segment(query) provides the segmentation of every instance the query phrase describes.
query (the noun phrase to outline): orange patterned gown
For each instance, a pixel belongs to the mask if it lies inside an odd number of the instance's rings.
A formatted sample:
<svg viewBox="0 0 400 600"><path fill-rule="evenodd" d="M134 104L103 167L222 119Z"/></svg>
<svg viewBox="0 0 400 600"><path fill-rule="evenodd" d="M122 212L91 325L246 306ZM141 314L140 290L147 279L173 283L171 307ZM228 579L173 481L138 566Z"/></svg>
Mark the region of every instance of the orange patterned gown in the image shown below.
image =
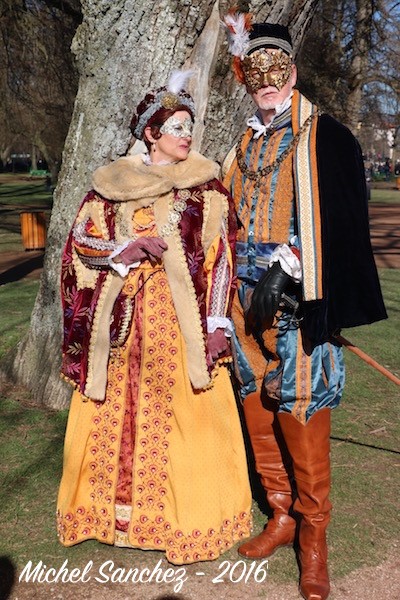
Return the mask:
<svg viewBox="0 0 400 600"><path fill-rule="evenodd" d="M123 293L134 300L129 332L123 345L110 350L105 402L89 400L77 390L73 394L65 441L63 474L58 499L58 529L60 540L66 547L93 538L106 543L121 546L165 551L167 560L176 565L214 559L250 533L251 520L250 515L251 499L241 427L226 364L220 364L210 388L196 391L189 380L185 342L178 321L165 268L144 261L139 269L131 269L122 288Z"/></svg>

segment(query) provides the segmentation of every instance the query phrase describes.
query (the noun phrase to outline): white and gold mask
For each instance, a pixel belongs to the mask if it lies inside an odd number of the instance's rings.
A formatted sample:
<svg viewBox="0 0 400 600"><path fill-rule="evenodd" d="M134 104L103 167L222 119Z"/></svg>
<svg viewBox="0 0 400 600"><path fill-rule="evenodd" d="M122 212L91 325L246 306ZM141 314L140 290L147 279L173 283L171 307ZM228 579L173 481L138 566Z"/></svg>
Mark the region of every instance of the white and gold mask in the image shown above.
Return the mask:
<svg viewBox="0 0 400 600"><path fill-rule="evenodd" d="M292 58L280 49L260 49L245 57L242 62L242 66L245 77L246 86L251 92L255 93L263 87L269 85L275 87L279 92L289 80L292 72Z"/></svg>
<svg viewBox="0 0 400 600"><path fill-rule="evenodd" d="M160 129L160 134L169 134L175 137L180 138L192 137L193 129L193 124L192 119L188 117L181 121L174 116L170 116L164 123Z"/></svg>

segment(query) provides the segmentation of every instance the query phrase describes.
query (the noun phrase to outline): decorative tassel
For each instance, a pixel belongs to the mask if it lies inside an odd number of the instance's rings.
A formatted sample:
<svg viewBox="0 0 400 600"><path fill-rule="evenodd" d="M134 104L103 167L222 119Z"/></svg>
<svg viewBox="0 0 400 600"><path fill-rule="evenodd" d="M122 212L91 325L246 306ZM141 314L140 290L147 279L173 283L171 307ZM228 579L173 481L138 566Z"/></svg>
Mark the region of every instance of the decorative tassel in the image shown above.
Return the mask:
<svg viewBox="0 0 400 600"><path fill-rule="evenodd" d="M188 70L176 70L171 73L167 86L167 90L173 94L178 94L182 90L183 90L185 86L188 79L194 74L194 69Z"/></svg>
<svg viewBox="0 0 400 600"><path fill-rule="evenodd" d="M251 27L251 15L243 13L236 12L234 13L229 13L224 17L223 24L227 30L228 40L228 46L229 50L232 55L243 59L248 47L249 41L249 31Z"/></svg>

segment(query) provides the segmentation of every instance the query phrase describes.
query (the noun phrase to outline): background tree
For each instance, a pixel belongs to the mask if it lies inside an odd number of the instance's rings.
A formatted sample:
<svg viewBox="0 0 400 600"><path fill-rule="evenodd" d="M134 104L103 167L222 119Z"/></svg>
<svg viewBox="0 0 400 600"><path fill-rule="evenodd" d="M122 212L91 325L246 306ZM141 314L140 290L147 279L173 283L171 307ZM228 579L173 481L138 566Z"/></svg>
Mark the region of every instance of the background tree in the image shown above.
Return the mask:
<svg viewBox="0 0 400 600"><path fill-rule="evenodd" d="M79 71L79 86L70 128L64 150L62 167L56 192L49 230L44 269L28 335L20 345L11 369L13 377L31 390L36 403L56 407L65 406L70 396L70 388L60 380L60 309L59 290L60 256L62 247L84 193L90 188L91 173L99 166L124 154L130 141L129 126L132 111L147 89L164 84L173 68L196 68L191 87L197 107L197 119L193 145L212 158L221 160L243 126L243 121L250 105L244 101L245 91L233 80L224 32L220 28L220 20L233 3L215 0L163 0L159 2L143 0L81 0L83 20L76 33L72 45ZM250 8L259 20L269 19L286 24L290 22L295 46L299 44L318 0L271 0L242 3L241 9Z"/></svg>
<svg viewBox="0 0 400 600"><path fill-rule="evenodd" d="M394 97L398 98L399 80L399 63L400 3L394 0L325 0L318 3L314 18L304 40L299 57L299 87L323 109L335 116L352 130L355 135L360 135L360 125L365 122L365 118L381 120L389 99Z"/></svg>
<svg viewBox="0 0 400 600"><path fill-rule="evenodd" d="M21 0L2 0L0 11L0 32L2 43L0 47L0 77L3 91L0 103L0 132L2 138L11 142L17 138L31 154L34 161L36 150L40 151L55 176L60 164L62 151L70 120L77 88L77 75L70 49L71 40L81 17L79 0L60 1L42 0L31 1Z"/></svg>
<svg viewBox="0 0 400 600"><path fill-rule="evenodd" d="M400 2L385 2L381 1L379 17L377 24L379 36L376 43L370 80L365 87L360 121L361 125L360 138L367 143L368 133L373 128L388 132L388 127L394 135L390 145L392 149L392 160L394 164L398 158L398 153L400 114Z"/></svg>

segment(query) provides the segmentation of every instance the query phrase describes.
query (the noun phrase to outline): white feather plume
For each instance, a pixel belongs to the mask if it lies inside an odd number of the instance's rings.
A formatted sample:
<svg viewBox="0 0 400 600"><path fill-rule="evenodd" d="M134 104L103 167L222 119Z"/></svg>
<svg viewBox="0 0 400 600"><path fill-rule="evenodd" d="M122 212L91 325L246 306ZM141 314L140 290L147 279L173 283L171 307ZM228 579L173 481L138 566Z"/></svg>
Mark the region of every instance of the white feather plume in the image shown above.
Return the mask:
<svg viewBox="0 0 400 600"><path fill-rule="evenodd" d="M246 27L245 17L243 13L237 13L231 14L227 14L224 18L223 24L225 25L228 36L228 47L231 54L242 58L245 54L247 50L249 42L249 32Z"/></svg>
<svg viewBox="0 0 400 600"><path fill-rule="evenodd" d="M182 90L183 90L185 86L188 79L194 74L194 70L190 69L191 70L176 70L171 73L169 80L167 84L167 90L174 94L178 94Z"/></svg>

